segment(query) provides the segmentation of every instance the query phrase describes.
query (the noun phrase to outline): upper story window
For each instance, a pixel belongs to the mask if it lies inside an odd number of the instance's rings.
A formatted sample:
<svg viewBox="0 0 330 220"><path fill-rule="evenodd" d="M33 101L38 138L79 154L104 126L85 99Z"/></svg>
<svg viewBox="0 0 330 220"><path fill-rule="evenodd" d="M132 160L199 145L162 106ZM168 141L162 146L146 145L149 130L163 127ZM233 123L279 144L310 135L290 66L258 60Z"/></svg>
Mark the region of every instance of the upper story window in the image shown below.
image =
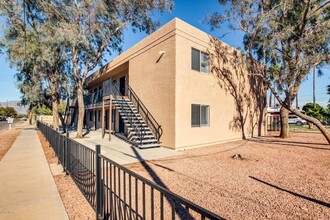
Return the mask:
<svg viewBox="0 0 330 220"><path fill-rule="evenodd" d="M194 48L192 48L191 55L191 61L192 69L203 73L208 73L209 71L209 56L208 54Z"/></svg>

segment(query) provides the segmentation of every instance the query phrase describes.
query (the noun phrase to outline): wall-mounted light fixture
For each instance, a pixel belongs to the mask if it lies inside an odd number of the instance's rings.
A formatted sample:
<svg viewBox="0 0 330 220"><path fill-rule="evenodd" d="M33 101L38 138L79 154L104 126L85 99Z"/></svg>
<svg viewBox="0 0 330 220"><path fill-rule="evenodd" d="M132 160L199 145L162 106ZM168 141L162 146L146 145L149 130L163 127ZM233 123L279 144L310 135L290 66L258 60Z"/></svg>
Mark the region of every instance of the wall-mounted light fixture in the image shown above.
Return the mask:
<svg viewBox="0 0 330 220"><path fill-rule="evenodd" d="M156 62L157 64L159 62L162 57L165 53L165 51L159 51L159 55L160 55Z"/></svg>

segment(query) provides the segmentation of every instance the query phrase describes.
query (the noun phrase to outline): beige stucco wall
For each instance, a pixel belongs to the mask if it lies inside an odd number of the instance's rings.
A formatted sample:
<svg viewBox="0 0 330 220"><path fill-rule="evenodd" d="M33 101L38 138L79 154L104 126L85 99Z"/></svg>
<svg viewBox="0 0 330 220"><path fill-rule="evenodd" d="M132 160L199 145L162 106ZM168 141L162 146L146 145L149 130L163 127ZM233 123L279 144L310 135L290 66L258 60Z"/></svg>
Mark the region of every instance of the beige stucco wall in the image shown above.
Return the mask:
<svg viewBox="0 0 330 220"><path fill-rule="evenodd" d="M237 112L234 98L230 93L225 91L225 88L221 88L218 83L218 79L210 70L208 74L202 73L191 69L191 49L194 48L207 53L212 52L213 47L210 43L210 36L196 28L180 20L176 19L176 60L175 103L176 107L175 112L175 121L176 129L175 137L176 149L204 145L238 139L242 139L242 131L233 126L234 117L237 116ZM209 126L203 127L191 127L191 105L194 104L210 105L210 122ZM251 119L255 125L256 119L256 114L253 116L248 116L245 128L245 133L247 137L251 136ZM250 85L245 85L244 92L249 93ZM246 68L241 76L247 78ZM244 106L245 111L250 111L249 107ZM257 134L257 126L254 130L254 134ZM248 80L245 82L248 84Z"/></svg>
<svg viewBox="0 0 330 220"><path fill-rule="evenodd" d="M130 60L129 63L129 83L130 85L159 124L162 126L163 132L161 139L162 145L168 147L175 147L175 67L175 49L174 26L170 26L173 30L167 33L168 27L158 33L157 40L143 49L144 51ZM165 54L161 57L160 51L165 51Z"/></svg>

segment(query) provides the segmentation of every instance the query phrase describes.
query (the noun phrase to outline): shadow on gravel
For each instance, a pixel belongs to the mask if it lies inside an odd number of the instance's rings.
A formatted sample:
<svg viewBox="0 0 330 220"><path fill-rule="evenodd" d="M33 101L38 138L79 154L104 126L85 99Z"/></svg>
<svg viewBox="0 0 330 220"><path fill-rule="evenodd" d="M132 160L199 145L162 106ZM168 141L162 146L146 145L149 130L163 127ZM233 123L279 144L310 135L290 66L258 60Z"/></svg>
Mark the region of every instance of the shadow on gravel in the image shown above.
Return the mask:
<svg viewBox="0 0 330 220"><path fill-rule="evenodd" d="M134 153L139 160L141 164L149 174L151 176L155 183L168 190L169 190L165 184L163 182L157 175L153 169L146 163L135 148L131 146L131 147L134 152ZM185 209L185 207L179 203L177 202L175 202L175 211L181 219L194 219L188 212L188 216L186 216ZM166 196L165 197L169 203L170 205L171 203L171 199Z"/></svg>
<svg viewBox="0 0 330 220"><path fill-rule="evenodd" d="M330 208L330 203L329 203L312 198L296 193L282 188L272 184L264 181L252 176L248 176L252 179L255 180L264 184L272 187L279 190L286 192L290 194L306 200L313 202L326 207Z"/></svg>
<svg viewBox="0 0 330 220"><path fill-rule="evenodd" d="M254 142L266 144L273 144L277 145L290 146L306 148L314 149L319 150L330 150L330 148L317 147L309 146L312 145L316 145L329 146L328 144L320 143L315 143L297 142L291 141L273 140L256 139L252 139L249 141Z"/></svg>

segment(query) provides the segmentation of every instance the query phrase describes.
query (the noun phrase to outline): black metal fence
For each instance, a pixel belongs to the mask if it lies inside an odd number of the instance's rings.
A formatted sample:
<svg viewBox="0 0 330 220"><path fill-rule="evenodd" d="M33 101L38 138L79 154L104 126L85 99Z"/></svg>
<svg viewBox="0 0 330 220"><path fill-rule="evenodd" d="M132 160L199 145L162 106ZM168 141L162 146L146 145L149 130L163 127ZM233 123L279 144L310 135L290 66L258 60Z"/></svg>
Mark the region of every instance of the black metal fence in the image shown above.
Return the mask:
<svg viewBox="0 0 330 220"><path fill-rule="evenodd" d="M96 212L97 219L129 220L134 219L212 219L222 219L221 217L175 194L164 187L157 184L143 177L120 165L101 155L100 145L96 145L96 151L93 150L59 133L49 126L38 121L37 126L54 150L59 162L63 167L65 172L70 175L80 190Z"/></svg>

